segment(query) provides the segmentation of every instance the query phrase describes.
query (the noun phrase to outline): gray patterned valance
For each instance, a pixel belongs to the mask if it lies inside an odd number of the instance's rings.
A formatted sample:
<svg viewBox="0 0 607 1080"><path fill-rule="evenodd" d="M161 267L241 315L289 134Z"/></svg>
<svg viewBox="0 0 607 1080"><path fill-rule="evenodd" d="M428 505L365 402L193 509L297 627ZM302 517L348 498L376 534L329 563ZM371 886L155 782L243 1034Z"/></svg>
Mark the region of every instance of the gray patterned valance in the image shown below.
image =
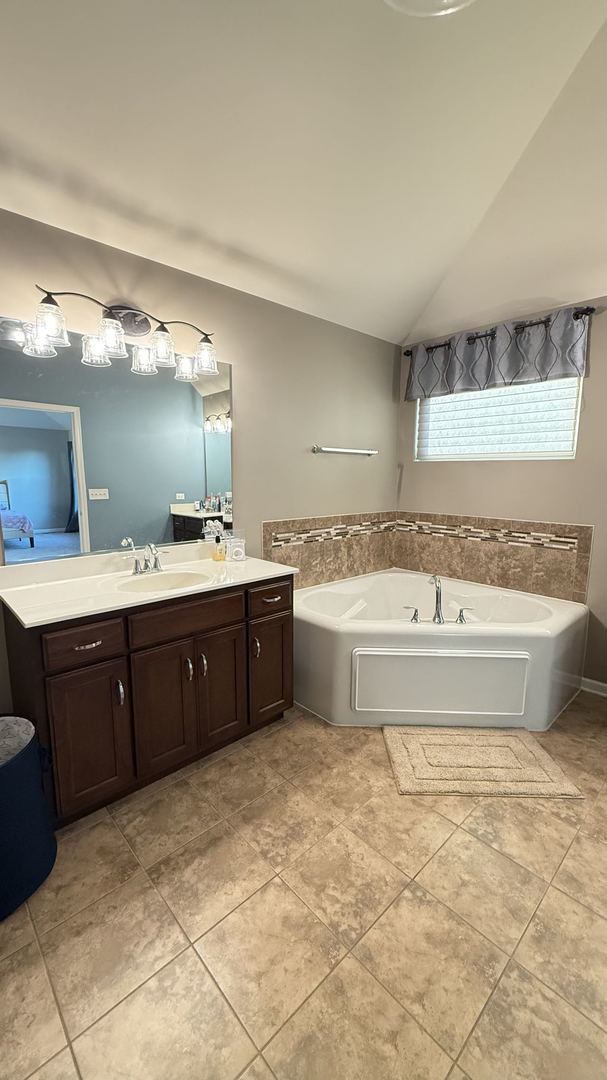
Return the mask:
<svg viewBox="0 0 607 1080"><path fill-rule="evenodd" d="M558 310L542 318L511 321L482 332L463 332L436 343L418 344L404 351L411 359L405 398L410 400L517 384L537 382L585 375L588 332L591 315L594 309L577 307Z"/></svg>

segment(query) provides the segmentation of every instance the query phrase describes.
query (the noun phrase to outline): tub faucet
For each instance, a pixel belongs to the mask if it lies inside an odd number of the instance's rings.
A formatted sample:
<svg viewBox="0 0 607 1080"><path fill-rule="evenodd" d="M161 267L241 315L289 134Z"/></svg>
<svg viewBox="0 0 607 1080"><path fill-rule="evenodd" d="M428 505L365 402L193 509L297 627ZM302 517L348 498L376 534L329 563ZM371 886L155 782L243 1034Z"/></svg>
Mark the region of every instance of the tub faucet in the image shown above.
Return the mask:
<svg viewBox="0 0 607 1080"><path fill-rule="evenodd" d="M444 624L444 619L442 609L442 591L441 580L438 575L432 575L429 581L430 584L434 584L436 592L435 597L435 612L433 618L433 622L436 624Z"/></svg>

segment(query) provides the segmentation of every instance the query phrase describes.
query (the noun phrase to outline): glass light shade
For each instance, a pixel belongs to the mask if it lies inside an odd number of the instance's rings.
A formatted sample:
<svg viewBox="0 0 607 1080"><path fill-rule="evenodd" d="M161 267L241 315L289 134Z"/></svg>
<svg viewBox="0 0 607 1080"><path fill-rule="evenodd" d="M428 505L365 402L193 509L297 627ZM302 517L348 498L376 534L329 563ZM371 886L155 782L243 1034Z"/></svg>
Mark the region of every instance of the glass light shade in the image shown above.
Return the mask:
<svg viewBox="0 0 607 1080"><path fill-rule="evenodd" d="M192 355L178 354L176 357L176 372L174 376L177 381L190 382L190 383L198 381L198 376L195 369L195 359Z"/></svg>
<svg viewBox="0 0 607 1080"><path fill-rule="evenodd" d="M402 13L418 17L429 17L453 14L472 4L476 0L384 0L390 7Z"/></svg>
<svg viewBox="0 0 607 1080"><path fill-rule="evenodd" d="M100 322L99 337L103 340L105 351L107 356L117 358L126 358L128 354L126 348L124 332L119 320L108 315L103 317Z"/></svg>
<svg viewBox="0 0 607 1080"><path fill-rule="evenodd" d="M23 328L25 339L25 344L23 348L23 353L28 356L42 358L49 358L57 355L55 348L51 345L46 337L39 329L37 325L30 323L24 323Z"/></svg>
<svg viewBox="0 0 607 1080"><path fill-rule="evenodd" d="M232 420L230 416L229 414L226 420L226 431L229 433L233 432L232 431Z"/></svg>
<svg viewBox="0 0 607 1080"><path fill-rule="evenodd" d="M158 373L156 365L156 357L154 348L150 345L134 345L132 352L132 359L131 372L140 375L155 375Z"/></svg>
<svg viewBox="0 0 607 1080"><path fill-rule="evenodd" d="M39 333L45 337L50 344L59 347L67 347L70 343L65 324L65 318L61 309L56 303L50 303L43 301L38 306L36 313L36 326Z"/></svg>
<svg viewBox="0 0 607 1080"><path fill-rule="evenodd" d="M221 416L217 416L214 422L214 431L217 433L225 433L226 429L224 420Z"/></svg>
<svg viewBox="0 0 607 1080"><path fill-rule="evenodd" d="M107 367L111 366L111 361L107 355L104 341L101 336L89 335L84 335L82 339L82 352L81 363L86 366L97 367Z"/></svg>
<svg viewBox="0 0 607 1080"><path fill-rule="evenodd" d="M199 374L218 374L218 369L216 355L216 351L212 343L203 339L198 345L195 356L195 371Z"/></svg>
<svg viewBox="0 0 607 1080"><path fill-rule="evenodd" d="M171 334L167 331L158 329L152 336L152 345L155 350L156 358L156 366L165 368L174 368L176 365L174 345Z"/></svg>
<svg viewBox="0 0 607 1080"><path fill-rule="evenodd" d="M207 433L212 433L213 429L213 425L211 420L209 419L211 418L206 418L204 422L204 432Z"/></svg>

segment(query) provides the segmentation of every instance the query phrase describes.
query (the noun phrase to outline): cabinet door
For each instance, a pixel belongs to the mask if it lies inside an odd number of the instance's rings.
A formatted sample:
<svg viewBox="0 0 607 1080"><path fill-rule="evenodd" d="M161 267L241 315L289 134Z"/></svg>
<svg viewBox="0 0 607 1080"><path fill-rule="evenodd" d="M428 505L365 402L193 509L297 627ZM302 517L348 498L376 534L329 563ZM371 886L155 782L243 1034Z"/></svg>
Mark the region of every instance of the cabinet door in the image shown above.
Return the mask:
<svg viewBox="0 0 607 1080"><path fill-rule="evenodd" d="M251 726L257 727L278 716L293 704L293 641L291 612L267 618L254 620L249 623L249 717Z"/></svg>
<svg viewBox="0 0 607 1080"><path fill-rule="evenodd" d="M212 747L238 737L247 732L246 683L246 627L242 624L237 626L207 634L198 638L196 645L200 748Z"/></svg>
<svg viewBox="0 0 607 1080"><path fill-rule="evenodd" d="M184 641L139 652L131 656L135 737L138 776L143 777L151 776L171 769L195 754L197 749L197 719L194 640Z"/></svg>
<svg viewBox="0 0 607 1080"><path fill-rule="evenodd" d="M52 742L59 814L63 817L79 812L119 796L132 783L134 776L128 668L126 659L118 659L75 672L47 678L47 693L52 730Z"/></svg>

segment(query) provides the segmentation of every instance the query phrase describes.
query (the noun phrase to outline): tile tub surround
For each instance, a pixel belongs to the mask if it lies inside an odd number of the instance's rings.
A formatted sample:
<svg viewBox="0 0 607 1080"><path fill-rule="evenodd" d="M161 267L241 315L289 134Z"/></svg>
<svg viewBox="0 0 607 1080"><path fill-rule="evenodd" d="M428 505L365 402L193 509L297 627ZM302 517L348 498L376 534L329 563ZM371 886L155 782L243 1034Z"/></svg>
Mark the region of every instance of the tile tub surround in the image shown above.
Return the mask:
<svg viewBox="0 0 607 1080"><path fill-rule="evenodd" d="M262 523L263 558L301 568L297 584L299 588L394 567L431 573L580 602L586 602L593 530L593 526L572 524L433 514L403 510L391 512L282 520Z"/></svg>
<svg viewBox="0 0 607 1080"><path fill-rule="evenodd" d="M251 735L212 760L187 769L185 781L216 804L218 824L194 802L184 805L184 772L59 832L60 859L42 889L8 920L0 942L0 1078L6 1080L275 1080L393 1080L394 1076L419 1080L597 1080L607 1073L607 701L581 693L543 738L543 745L587 796L573 803L560 800L397 795L380 731L332 728L299 709L290 710L283 721ZM262 791L248 785L243 800L227 800L224 761L232 760L239 776L245 761L264 768ZM132 819L123 812L138 807L148 844L131 848ZM158 860L149 866L147 852L154 849ZM175 813L187 828L174 829Z"/></svg>

